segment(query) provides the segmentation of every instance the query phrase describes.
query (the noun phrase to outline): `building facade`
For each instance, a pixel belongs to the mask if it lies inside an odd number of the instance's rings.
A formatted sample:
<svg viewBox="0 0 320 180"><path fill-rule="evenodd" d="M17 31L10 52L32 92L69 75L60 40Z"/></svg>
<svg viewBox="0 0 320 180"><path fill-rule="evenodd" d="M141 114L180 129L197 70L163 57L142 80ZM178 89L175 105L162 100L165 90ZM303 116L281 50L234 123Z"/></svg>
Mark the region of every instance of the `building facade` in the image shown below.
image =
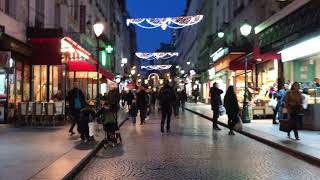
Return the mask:
<svg viewBox="0 0 320 180"><path fill-rule="evenodd" d="M10 122L17 113L20 102L48 102L57 94L61 92L63 97L66 95L67 91L73 87L73 82L77 81L80 82L80 87L86 96L87 100L91 100L97 97L96 83L98 78L100 81L100 93L106 93L111 88L116 86L114 79L114 74L119 73L119 57L130 55L131 48L135 48L135 39L131 40L131 36L127 35L122 41L116 40L115 36L122 37L118 32L125 32L133 34L131 30L125 30L125 23L126 13L124 7L124 1L82 0L0 0L0 55L2 64L0 66L0 81L3 81L3 87L0 87L1 101L0 109L2 117L0 117L0 123L6 122ZM105 27L103 34L97 39L93 30L93 24L100 21ZM132 46L122 46L118 50L118 43L131 42ZM100 67L99 76L96 72L96 65L99 59ZM122 30L116 31L115 23L122 27ZM115 1L120 7L115 9ZM98 42L101 49L97 52ZM115 50L111 51L113 47Z"/></svg>

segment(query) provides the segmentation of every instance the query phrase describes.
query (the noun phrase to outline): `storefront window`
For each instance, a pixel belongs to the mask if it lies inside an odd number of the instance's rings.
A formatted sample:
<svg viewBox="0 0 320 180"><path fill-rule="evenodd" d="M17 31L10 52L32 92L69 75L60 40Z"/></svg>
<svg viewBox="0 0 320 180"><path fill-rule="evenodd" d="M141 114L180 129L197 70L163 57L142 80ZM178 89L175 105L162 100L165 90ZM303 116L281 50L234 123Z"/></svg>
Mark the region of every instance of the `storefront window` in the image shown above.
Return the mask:
<svg viewBox="0 0 320 180"><path fill-rule="evenodd" d="M25 65L24 67L23 86L23 101L29 101L30 95L30 81L29 83L30 77L30 67L29 65Z"/></svg>
<svg viewBox="0 0 320 180"><path fill-rule="evenodd" d="M294 82L296 81L302 83L302 88L308 88L313 87L313 84L314 78L319 78L320 76L320 55L316 55L318 56L314 56L306 58L293 61L287 62L284 63L284 76L286 80L287 81Z"/></svg>
<svg viewBox="0 0 320 180"><path fill-rule="evenodd" d="M37 66L33 66L33 99L36 101L46 101L47 83L47 66L45 65L35 65Z"/></svg>
<svg viewBox="0 0 320 180"><path fill-rule="evenodd" d="M16 102L21 102L22 100L22 64L21 62L17 62L16 65Z"/></svg>
<svg viewBox="0 0 320 180"><path fill-rule="evenodd" d="M51 100L53 96L58 92L59 88L59 77L58 66L50 66L50 78L49 93Z"/></svg>

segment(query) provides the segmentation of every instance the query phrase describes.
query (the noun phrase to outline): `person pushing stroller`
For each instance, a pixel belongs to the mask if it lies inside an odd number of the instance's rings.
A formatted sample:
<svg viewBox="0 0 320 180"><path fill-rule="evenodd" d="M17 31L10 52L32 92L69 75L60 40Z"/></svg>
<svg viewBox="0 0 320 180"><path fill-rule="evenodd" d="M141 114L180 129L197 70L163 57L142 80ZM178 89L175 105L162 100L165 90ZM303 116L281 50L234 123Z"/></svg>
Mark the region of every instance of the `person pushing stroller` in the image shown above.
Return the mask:
<svg viewBox="0 0 320 180"><path fill-rule="evenodd" d="M115 132L119 130L116 113L110 109L106 101L105 103L101 109L97 112L96 116L101 118L103 124L104 130L106 134L105 141L105 146L104 146L105 148L107 144L111 143L113 147L114 147L117 142L118 138L119 139L121 143L121 138L120 133L117 133Z"/></svg>

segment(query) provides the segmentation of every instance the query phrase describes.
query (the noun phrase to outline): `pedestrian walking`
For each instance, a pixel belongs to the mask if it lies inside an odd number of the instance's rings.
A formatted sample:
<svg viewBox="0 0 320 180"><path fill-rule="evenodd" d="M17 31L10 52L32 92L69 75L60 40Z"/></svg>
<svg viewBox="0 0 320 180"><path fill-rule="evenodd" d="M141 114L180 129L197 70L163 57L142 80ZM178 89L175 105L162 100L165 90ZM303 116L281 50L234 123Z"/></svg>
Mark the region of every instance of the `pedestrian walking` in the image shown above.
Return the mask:
<svg viewBox="0 0 320 180"><path fill-rule="evenodd" d="M80 134L80 138L85 142L91 141L90 140L89 131L89 127L88 122L89 124L95 115L95 111L87 105L82 110L81 108L80 114L80 118L78 124L78 129Z"/></svg>
<svg viewBox="0 0 320 180"><path fill-rule="evenodd" d="M131 119L133 124L136 124L136 119L138 111L138 106L137 108L136 102L137 101L133 100L129 110L129 115Z"/></svg>
<svg viewBox="0 0 320 180"><path fill-rule="evenodd" d="M176 97L174 102L173 103L173 107L172 105L173 108L175 117L178 117L179 115L180 100L180 92L177 91L179 90L175 90L175 97Z"/></svg>
<svg viewBox="0 0 320 180"><path fill-rule="evenodd" d="M83 92L78 88L79 84L78 82L74 82L73 84L73 88L68 92L66 99L68 101L69 105L69 110L72 117L71 120L71 126L69 130L70 135L71 135L75 134L73 130L77 122L80 118L80 111L85 105L85 98Z"/></svg>
<svg viewBox="0 0 320 180"><path fill-rule="evenodd" d="M277 109L278 110L277 115L277 119L281 120L283 119L287 119L287 114L285 114L284 115L283 110L285 103L285 96L289 88L289 84L285 83L283 86L283 88L279 90L278 94L278 98Z"/></svg>
<svg viewBox="0 0 320 180"><path fill-rule="evenodd" d="M127 106L128 104L128 109L130 109L130 105L131 106L134 99L135 98L134 95L130 89L126 96Z"/></svg>
<svg viewBox="0 0 320 180"><path fill-rule="evenodd" d="M240 110L238 102L236 95L234 91L234 87L233 86L229 86L226 93L224 97L224 106L226 110L226 112L228 116L228 127L230 131L229 130L229 135L235 135L233 131L233 129L235 125L241 119L237 118L239 117L239 110Z"/></svg>
<svg viewBox="0 0 320 180"><path fill-rule="evenodd" d="M213 129L216 130L221 130L218 126L218 120L220 113L220 107L222 104L221 95L223 92L222 90L218 88L218 83L215 82L211 88L210 90L211 104L211 108L213 111Z"/></svg>
<svg viewBox="0 0 320 180"><path fill-rule="evenodd" d="M121 103L122 107L124 107L127 100L127 94L125 90L123 89L121 93Z"/></svg>
<svg viewBox="0 0 320 180"><path fill-rule="evenodd" d="M145 119L147 114L148 101L149 101L147 92L145 91L145 87L141 86L140 85L139 92L137 94L137 106L140 112L140 121L141 125L145 123Z"/></svg>
<svg viewBox="0 0 320 180"><path fill-rule="evenodd" d="M164 85L160 90L159 95L161 110L162 117L161 118L161 131L163 134L164 130L164 125L166 121L166 128L167 132L170 132L170 128L172 109L172 105L176 100L175 94L173 88L169 86L169 81L165 81L164 84Z"/></svg>
<svg viewBox="0 0 320 180"><path fill-rule="evenodd" d="M185 89L183 89L180 94L180 100L181 106L183 113L185 110L185 104L187 100L187 94Z"/></svg>
<svg viewBox="0 0 320 180"><path fill-rule="evenodd" d="M152 90L150 94L151 106L152 110L155 110L155 106L157 97L157 92L153 90Z"/></svg>
<svg viewBox="0 0 320 180"><path fill-rule="evenodd" d="M199 89L197 88L193 90L192 94L194 97L194 101L196 105L198 100L199 94Z"/></svg>
<svg viewBox="0 0 320 180"><path fill-rule="evenodd" d="M278 109L279 108L278 105L278 93L276 89L276 87L271 87L269 91L269 97L270 99L269 103L269 107L271 107L273 111L273 117L272 115L273 124L278 124L278 122L276 120Z"/></svg>
<svg viewBox="0 0 320 180"><path fill-rule="evenodd" d="M110 90L108 94L106 100L107 98L107 102L111 111L113 111L116 115L117 113L119 108L120 98L120 94L118 90L118 88L114 88Z"/></svg>
<svg viewBox="0 0 320 180"><path fill-rule="evenodd" d="M289 120L288 125L289 125L289 129L287 133L289 138L290 138L290 133L293 129L296 140L300 140L299 138L298 129L301 124L301 119L303 115L303 108L302 103L303 105L303 99L302 95L300 91L300 86L298 82L294 82L291 89L289 92L288 91L285 97L285 107L287 108L289 116Z"/></svg>

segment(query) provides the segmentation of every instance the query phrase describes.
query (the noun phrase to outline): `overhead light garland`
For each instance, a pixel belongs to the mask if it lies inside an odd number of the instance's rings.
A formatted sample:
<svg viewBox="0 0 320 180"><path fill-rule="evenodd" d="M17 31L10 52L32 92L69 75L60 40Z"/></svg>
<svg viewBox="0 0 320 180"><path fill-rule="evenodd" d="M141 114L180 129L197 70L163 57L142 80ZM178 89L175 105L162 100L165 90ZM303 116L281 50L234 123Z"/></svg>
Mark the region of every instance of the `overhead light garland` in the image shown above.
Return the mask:
<svg viewBox="0 0 320 180"><path fill-rule="evenodd" d="M128 27L131 23L132 24L136 25L142 28L151 29L157 28L161 27L162 30L166 30L168 27L171 28L176 29L183 28L185 27L194 25L198 23L203 19L203 15L196 15L194 16L185 16L175 17L155 18L141 18L131 19L127 19L127 25Z"/></svg>
<svg viewBox="0 0 320 180"><path fill-rule="evenodd" d="M166 59L170 59L170 58L179 56L179 53L177 52L164 52L148 53L138 52L136 53L135 53L137 57L141 59L152 60Z"/></svg>
<svg viewBox="0 0 320 180"><path fill-rule="evenodd" d="M146 66L141 66L141 69L150 70L166 70L171 68L173 66L171 65L150 65Z"/></svg>

